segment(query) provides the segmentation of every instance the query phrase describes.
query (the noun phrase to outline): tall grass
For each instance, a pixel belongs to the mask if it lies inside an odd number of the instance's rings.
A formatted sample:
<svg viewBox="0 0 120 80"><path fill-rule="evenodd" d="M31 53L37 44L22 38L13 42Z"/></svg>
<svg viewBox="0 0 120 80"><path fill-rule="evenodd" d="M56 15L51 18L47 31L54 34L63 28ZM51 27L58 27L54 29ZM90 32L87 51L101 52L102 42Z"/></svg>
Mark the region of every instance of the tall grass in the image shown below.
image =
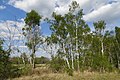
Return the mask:
<svg viewBox="0 0 120 80"><path fill-rule="evenodd" d="M120 74L118 73L113 72L111 73L106 73L92 72L85 71L83 72L73 72L73 76L70 76L66 73L57 73L51 72L53 71L48 68L44 67L42 67L44 65L39 65L37 66L42 66L40 67L38 67L32 71L32 74L27 76L20 76L22 77L11 79L14 80L120 80Z"/></svg>

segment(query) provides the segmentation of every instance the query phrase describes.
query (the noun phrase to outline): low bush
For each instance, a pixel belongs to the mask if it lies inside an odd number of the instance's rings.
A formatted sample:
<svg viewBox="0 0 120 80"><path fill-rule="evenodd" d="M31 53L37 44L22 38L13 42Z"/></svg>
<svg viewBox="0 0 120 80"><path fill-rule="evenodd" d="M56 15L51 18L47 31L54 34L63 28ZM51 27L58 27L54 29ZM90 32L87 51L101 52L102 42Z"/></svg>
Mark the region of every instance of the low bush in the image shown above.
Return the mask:
<svg viewBox="0 0 120 80"><path fill-rule="evenodd" d="M65 61L62 59L58 57L52 57L52 60L50 62L50 68L51 68L53 72L60 72L64 71L65 67Z"/></svg>

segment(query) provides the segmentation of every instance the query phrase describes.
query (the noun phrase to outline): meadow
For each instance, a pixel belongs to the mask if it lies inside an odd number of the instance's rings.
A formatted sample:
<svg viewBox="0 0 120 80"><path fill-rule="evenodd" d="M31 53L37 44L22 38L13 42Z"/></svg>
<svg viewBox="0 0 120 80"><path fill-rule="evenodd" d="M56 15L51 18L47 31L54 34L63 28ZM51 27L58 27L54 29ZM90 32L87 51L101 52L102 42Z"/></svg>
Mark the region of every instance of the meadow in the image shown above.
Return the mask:
<svg viewBox="0 0 120 80"><path fill-rule="evenodd" d="M120 80L120 74L116 72L110 72L112 73L105 72L107 73L94 72L90 72L86 71L82 72L76 72L78 71L73 72L73 76L70 76L66 73L56 73L52 72L49 68L45 67L45 65L38 65L38 67L33 70L32 73L26 76L20 76L22 77L11 79L14 80Z"/></svg>

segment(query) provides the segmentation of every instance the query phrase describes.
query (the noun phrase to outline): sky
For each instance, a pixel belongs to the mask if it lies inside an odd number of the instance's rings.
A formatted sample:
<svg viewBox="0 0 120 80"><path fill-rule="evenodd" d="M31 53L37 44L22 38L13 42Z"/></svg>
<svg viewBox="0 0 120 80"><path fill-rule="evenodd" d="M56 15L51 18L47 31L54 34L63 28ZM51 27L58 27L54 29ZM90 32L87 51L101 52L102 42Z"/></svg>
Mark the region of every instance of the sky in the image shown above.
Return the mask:
<svg viewBox="0 0 120 80"><path fill-rule="evenodd" d="M15 34L13 40L16 42L13 42L13 46L23 47L24 48L26 46L22 45L18 45L25 43L22 41L23 39L21 32L22 32L22 26L23 28L25 24L24 21L25 16L26 18L26 13L32 11L30 10L34 10L40 14L38 15L44 16L43 18L49 17L47 18L52 18L51 15L54 11L55 12L58 14L64 15L65 14L69 11L69 5L70 5L72 1L77 1L79 4L81 9L83 9L84 16L83 17L83 18L88 24L91 28L93 30L95 29L92 27L92 23L100 20L104 20L105 21L107 25L107 29L110 30L114 30L115 25L116 26L120 26L120 0L0 0L0 37L4 37L6 40L11 37L9 33ZM47 22L42 21L41 24L41 30L43 35L46 36L50 36L51 32L49 28L49 24L45 23ZM18 42L16 41L20 39L22 40ZM9 40L8 42L5 44L8 44Z"/></svg>

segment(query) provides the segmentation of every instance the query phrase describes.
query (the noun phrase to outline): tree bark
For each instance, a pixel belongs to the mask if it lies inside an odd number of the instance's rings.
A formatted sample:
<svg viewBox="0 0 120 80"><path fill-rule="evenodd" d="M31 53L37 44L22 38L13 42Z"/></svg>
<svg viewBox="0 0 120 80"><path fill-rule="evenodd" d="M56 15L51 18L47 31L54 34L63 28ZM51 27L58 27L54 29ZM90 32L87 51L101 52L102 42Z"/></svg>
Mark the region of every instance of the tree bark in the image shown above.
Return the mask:
<svg viewBox="0 0 120 80"><path fill-rule="evenodd" d="M69 70L70 68L70 64L66 55L65 55L65 59L67 63ZM66 53L64 43L63 44L63 50L64 54Z"/></svg>
<svg viewBox="0 0 120 80"><path fill-rule="evenodd" d="M22 57L23 64L26 65L24 57Z"/></svg>
<svg viewBox="0 0 120 80"><path fill-rule="evenodd" d="M35 46L33 46L32 51L32 66L34 70L36 66L35 65Z"/></svg>
<svg viewBox="0 0 120 80"><path fill-rule="evenodd" d="M104 49L103 40L101 40L101 49L102 47L101 51L103 57L104 54Z"/></svg>
<svg viewBox="0 0 120 80"><path fill-rule="evenodd" d="M76 26L75 24L76 28L76 34L75 38L76 48L76 54L78 55L77 57L78 69L79 72L79 59L78 46L78 33L77 28L78 30L78 25L76 21L75 22Z"/></svg>
<svg viewBox="0 0 120 80"><path fill-rule="evenodd" d="M74 69L74 53L72 53L72 45L71 43L71 47L70 51L72 59L72 69Z"/></svg>

